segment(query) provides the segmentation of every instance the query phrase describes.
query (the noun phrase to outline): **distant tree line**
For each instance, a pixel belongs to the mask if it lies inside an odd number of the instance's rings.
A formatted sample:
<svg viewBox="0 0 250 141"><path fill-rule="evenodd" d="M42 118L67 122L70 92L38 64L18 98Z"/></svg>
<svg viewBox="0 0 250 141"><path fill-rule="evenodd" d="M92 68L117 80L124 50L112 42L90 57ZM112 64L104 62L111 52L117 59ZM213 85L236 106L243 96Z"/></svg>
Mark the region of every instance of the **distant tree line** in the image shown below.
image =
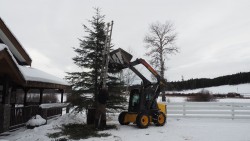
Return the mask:
<svg viewBox="0 0 250 141"><path fill-rule="evenodd" d="M222 76L211 79L207 78L193 79L191 79L184 81L169 82L168 85L169 83L167 90L177 90L194 89L208 87L224 85L233 85L246 83L250 83L250 72L240 72L240 73L229 75Z"/></svg>

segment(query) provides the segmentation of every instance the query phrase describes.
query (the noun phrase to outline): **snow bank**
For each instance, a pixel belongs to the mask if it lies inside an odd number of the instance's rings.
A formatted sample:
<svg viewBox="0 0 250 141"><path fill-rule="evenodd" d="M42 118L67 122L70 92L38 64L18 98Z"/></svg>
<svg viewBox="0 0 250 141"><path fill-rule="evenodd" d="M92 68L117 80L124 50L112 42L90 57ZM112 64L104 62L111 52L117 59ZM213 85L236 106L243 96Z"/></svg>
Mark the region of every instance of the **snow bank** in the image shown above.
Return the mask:
<svg viewBox="0 0 250 141"><path fill-rule="evenodd" d="M214 94L227 94L232 92L237 93L244 95L250 94L250 83L245 83L247 84L231 85L226 85L211 87L202 88L190 90L178 91L166 91L169 93L175 93L173 92L180 93L195 93L199 92L203 89L205 89L213 93Z"/></svg>
<svg viewBox="0 0 250 141"><path fill-rule="evenodd" d="M35 115L37 116L33 116L26 124L26 126L32 126L32 127L44 125L46 122L47 121L40 116L41 115Z"/></svg>

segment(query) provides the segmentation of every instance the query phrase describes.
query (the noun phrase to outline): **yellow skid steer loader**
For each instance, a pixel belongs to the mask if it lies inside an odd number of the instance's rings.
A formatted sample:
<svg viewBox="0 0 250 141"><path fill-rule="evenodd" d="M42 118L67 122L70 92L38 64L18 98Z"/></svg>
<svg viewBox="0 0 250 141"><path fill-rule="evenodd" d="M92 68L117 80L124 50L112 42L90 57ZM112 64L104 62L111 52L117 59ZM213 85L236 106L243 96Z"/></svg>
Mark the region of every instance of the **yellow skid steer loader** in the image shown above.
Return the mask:
<svg viewBox="0 0 250 141"><path fill-rule="evenodd" d="M127 125L130 123L134 123L140 128L147 128L151 122L155 124L157 126L163 126L166 122L166 105L162 103L157 103L157 99L160 93L160 90L166 86L166 82L148 63L143 59L136 59L135 61L131 62L129 61L132 59L132 55L128 53L120 48L116 50L115 50L110 53L109 63L109 67L115 68L117 72L118 71L127 68L131 69L134 73L142 79L142 83L140 87L131 90L130 93L128 111L121 112L118 119L120 124L123 125ZM156 77L157 81L156 83L152 83L141 74L134 66L138 65L141 64L144 66Z"/></svg>

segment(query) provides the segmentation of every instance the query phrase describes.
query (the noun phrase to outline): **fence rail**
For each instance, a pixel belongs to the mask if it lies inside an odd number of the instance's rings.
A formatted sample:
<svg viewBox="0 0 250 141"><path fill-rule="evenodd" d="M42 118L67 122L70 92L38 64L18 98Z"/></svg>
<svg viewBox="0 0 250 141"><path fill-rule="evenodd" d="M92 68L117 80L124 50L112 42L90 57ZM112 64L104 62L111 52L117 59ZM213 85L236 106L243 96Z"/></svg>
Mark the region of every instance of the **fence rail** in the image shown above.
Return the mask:
<svg viewBox="0 0 250 141"><path fill-rule="evenodd" d="M250 103L232 103L212 102L177 102L175 103L167 103L167 116L170 117L185 117L204 118L221 118L238 119L242 119L240 118L246 119L250 119Z"/></svg>

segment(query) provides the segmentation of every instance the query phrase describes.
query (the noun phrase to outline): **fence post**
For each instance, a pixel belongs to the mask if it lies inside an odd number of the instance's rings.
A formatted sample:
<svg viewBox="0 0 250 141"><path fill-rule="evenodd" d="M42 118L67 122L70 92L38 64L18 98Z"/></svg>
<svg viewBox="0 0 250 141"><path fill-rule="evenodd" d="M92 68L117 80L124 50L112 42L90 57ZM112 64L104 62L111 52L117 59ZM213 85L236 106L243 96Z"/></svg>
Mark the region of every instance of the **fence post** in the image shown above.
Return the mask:
<svg viewBox="0 0 250 141"><path fill-rule="evenodd" d="M185 118L186 114L186 102L183 102L183 115Z"/></svg>
<svg viewBox="0 0 250 141"><path fill-rule="evenodd" d="M233 113L231 113L232 117L232 121L235 117L235 112L234 114L235 109L234 108L235 106L233 102L231 106L232 106L231 112Z"/></svg>

